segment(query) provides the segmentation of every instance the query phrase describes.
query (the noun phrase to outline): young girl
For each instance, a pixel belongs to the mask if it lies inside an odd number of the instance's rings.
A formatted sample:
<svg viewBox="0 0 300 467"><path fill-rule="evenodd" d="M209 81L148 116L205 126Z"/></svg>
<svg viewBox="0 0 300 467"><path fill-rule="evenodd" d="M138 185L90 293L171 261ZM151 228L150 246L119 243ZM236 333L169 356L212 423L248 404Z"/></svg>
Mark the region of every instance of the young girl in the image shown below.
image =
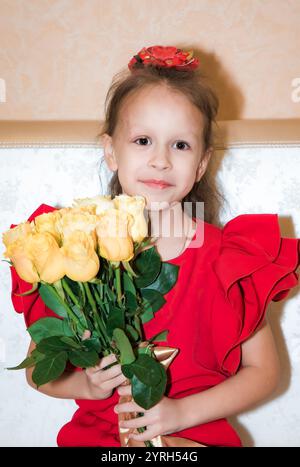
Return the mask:
<svg viewBox="0 0 300 467"><path fill-rule="evenodd" d="M217 225L221 194L214 188L210 175L209 163L213 153L212 125L218 111L218 101L200 71L198 61L189 53L176 48L155 46L143 49L129 61L127 72L119 75L110 88L106 102L106 118L102 134L105 160L113 175L109 185L110 195L142 195L146 198L152 233L162 232L171 218L170 235L158 235L157 248L162 260L180 266L177 284L165 295L166 303L144 327L146 339L163 330L168 329L167 345L179 349L179 353L169 367L167 392L157 405L146 411L133 402L119 404L119 395L130 395L131 386L121 385L126 380L119 365L103 369L116 359L112 356L104 357L97 367L81 371L69 371L57 380L38 387L40 392L58 398L74 398L79 407L71 421L61 428L57 438L58 446L120 446L118 413L141 411L145 416L124 421L122 427L129 428L147 427L146 432L134 436L134 440L145 441L159 435L167 435L182 438L207 446L242 446L241 439L225 418L245 410L268 397L276 389L280 376L279 361L272 333L266 317L269 302L283 300L298 283L299 250L300 239L281 238L277 214L243 214L232 219L222 228ZM43 303L37 293L22 297L12 296L15 309L24 313L27 327L41 317L55 315ZM204 204L204 218L186 215L185 202ZM13 291L21 293L31 287L19 279L12 267ZM43 204L29 219L54 209ZM26 371L28 383L36 388L31 378L32 368ZM174 234L182 225L186 231L180 235ZM29 353L36 345L31 342Z"/></svg>

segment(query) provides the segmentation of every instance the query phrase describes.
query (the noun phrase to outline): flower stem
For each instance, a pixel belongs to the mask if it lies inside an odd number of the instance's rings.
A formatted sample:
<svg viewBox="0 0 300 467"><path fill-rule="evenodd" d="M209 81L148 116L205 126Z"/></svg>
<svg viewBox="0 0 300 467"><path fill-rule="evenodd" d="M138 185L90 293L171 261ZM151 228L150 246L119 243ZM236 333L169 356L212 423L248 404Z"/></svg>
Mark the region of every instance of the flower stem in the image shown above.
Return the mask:
<svg viewBox="0 0 300 467"><path fill-rule="evenodd" d="M121 282L120 267L117 267L115 270L116 282L117 294L118 300L118 304L121 305L122 303L122 297Z"/></svg>
<svg viewBox="0 0 300 467"><path fill-rule="evenodd" d="M110 348L110 340L107 338L106 329L105 323L103 319L103 304L101 301L95 285L91 284L89 287L90 290L91 288L91 295L94 294L94 298L96 299L96 304L97 312L99 309L99 312L96 314L97 318L97 319L100 323L101 329L104 330L104 337L106 338L107 344ZM97 307L98 304L98 309Z"/></svg>
<svg viewBox="0 0 300 467"><path fill-rule="evenodd" d="M64 280L66 279L61 279L63 288L71 298L74 304L80 309L81 309L80 303L79 302L77 298L74 294L73 292L66 281Z"/></svg>
<svg viewBox="0 0 300 467"><path fill-rule="evenodd" d="M102 341L105 347L106 347L110 344L107 340L105 327L99 318L96 303L92 295L89 287L88 282L83 282L83 284L86 294L89 303L91 307L94 314L95 322L95 324L98 329L99 334Z"/></svg>
<svg viewBox="0 0 300 467"><path fill-rule="evenodd" d="M95 289L97 288L92 286L93 291L96 299L96 302L99 304L101 304L101 299L99 295L97 290Z"/></svg>
<svg viewBox="0 0 300 467"><path fill-rule="evenodd" d="M84 330L84 329L80 321L76 315L71 309L65 300L64 301L64 305L68 315L70 321L74 323L77 330L82 334ZM57 283L55 287L55 285L52 285L53 288L58 295L60 295L57 289Z"/></svg>

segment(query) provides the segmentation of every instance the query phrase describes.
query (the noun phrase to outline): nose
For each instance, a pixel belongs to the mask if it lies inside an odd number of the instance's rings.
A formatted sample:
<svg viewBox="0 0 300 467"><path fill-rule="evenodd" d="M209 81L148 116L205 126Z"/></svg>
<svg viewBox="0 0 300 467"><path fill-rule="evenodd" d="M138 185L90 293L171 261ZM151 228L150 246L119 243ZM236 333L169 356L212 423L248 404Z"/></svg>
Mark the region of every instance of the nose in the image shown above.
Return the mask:
<svg viewBox="0 0 300 467"><path fill-rule="evenodd" d="M156 148L158 149L154 149L154 153L150 157L148 163L149 166L154 167L160 170L163 170L171 167L171 164L168 152L168 149L162 148Z"/></svg>

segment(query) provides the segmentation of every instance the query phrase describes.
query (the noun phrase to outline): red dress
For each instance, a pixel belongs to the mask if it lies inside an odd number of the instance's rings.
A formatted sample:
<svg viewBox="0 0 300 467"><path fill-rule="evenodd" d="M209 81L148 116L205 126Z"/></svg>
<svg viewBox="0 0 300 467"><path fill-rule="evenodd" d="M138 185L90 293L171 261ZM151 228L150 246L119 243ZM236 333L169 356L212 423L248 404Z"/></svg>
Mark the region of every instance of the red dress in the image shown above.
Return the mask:
<svg viewBox="0 0 300 467"><path fill-rule="evenodd" d="M168 371L169 380L166 395L172 398L179 398L205 390L220 383L237 372L241 365L241 343L250 337L263 322L269 302L283 300L292 288L298 285L297 269L300 261L300 238L281 238L277 214L243 214L231 219L222 229L197 219L198 226L194 238L204 231L204 243L198 248L188 247L180 256L167 261L180 266L177 284L165 295L166 302L153 319L144 325L146 339L163 330L169 329L167 341L157 344L180 348ZM71 420L60 429L57 438L57 446L88 446L119 447L118 418L113 409L120 398L115 390L111 397L105 400L76 400L78 407ZM168 435L192 439L202 444L217 446L242 446L240 438L228 421L223 418ZM11 267L13 285L12 292L12 301L16 311L23 314L27 327L39 318L56 315L44 305L38 293L23 297L16 297L13 292L21 293L32 287L17 276L15 269ZM31 216L29 220L44 212L50 212L56 208L42 204Z"/></svg>

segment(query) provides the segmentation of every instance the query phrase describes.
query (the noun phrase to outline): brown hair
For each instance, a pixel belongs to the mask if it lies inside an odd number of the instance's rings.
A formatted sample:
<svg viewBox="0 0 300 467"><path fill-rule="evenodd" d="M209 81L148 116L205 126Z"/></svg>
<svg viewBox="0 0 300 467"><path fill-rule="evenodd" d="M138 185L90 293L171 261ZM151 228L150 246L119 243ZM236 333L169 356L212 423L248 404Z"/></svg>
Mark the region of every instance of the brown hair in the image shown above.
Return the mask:
<svg viewBox="0 0 300 467"><path fill-rule="evenodd" d="M112 137L116 128L121 107L126 97L146 86L161 85L166 85L169 89L184 94L190 101L194 105L200 110L204 118L203 138L204 152L210 147L214 148L213 133L212 122L216 123L215 119L218 111L219 101L217 96L207 83L206 76L199 69L187 71L177 70L174 68L164 68L156 66L148 66L139 65L131 72L127 69L122 70L114 76L112 83L108 91L105 102L105 118L101 132L98 136L100 137L106 133ZM204 221L214 224L219 225L219 213L222 203L225 199L223 195L219 190L212 175L211 161L210 159L206 171L200 180L194 184L191 190L183 199L181 203L183 210L185 202L190 202L189 206L193 206L191 215L195 217L197 210L195 212L196 202L204 202ZM112 177L108 186L109 194L114 197L122 193L122 188L116 171Z"/></svg>

